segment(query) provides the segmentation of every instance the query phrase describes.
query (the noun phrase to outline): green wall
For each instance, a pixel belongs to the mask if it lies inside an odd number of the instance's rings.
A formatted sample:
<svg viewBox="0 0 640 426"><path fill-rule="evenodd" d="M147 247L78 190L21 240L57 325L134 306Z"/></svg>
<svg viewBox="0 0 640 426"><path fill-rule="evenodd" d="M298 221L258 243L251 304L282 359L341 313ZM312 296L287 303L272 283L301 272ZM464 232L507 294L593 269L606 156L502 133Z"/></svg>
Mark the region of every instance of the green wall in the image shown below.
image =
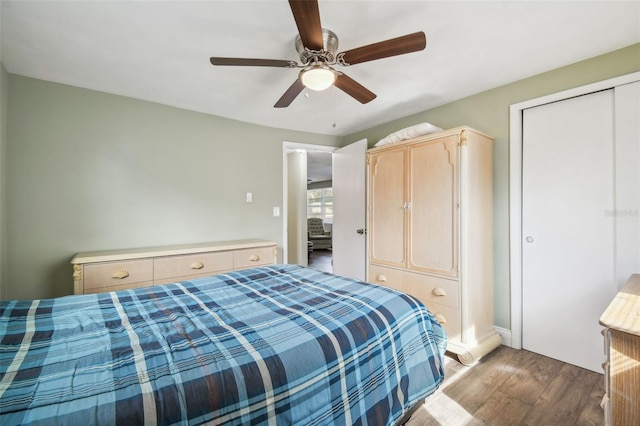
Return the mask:
<svg viewBox="0 0 640 426"><path fill-rule="evenodd" d="M70 261L75 252L249 238L272 239L282 244L282 217L272 217L272 206L282 206L282 141L329 145L339 145L336 137L264 127L133 99L28 78L9 74L7 161L7 274L5 298L44 298L70 294L73 290ZM253 192L254 203L245 203L245 192Z"/></svg>
<svg viewBox="0 0 640 426"><path fill-rule="evenodd" d="M512 104L630 73L640 71L640 43L626 48L509 84L416 114L343 137L342 145L346 145L362 138L367 138L371 146L388 134L408 126L427 121L444 129L467 125L489 134L495 137L494 154L494 223L495 321L497 326L510 329L509 237L509 175L508 145L509 141L509 108Z"/></svg>

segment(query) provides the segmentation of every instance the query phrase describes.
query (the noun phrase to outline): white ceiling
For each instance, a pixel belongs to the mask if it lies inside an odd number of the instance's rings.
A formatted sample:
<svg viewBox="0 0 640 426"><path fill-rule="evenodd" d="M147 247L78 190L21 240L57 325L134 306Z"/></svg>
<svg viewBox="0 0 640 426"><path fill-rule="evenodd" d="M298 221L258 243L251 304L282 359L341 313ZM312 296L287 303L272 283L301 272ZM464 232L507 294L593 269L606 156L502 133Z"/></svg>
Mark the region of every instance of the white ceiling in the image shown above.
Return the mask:
<svg viewBox="0 0 640 426"><path fill-rule="evenodd" d="M327 181L332 180L332 153L324 151L307 151L307 183Z"/></svg>
<svg viewBox="0 0 640 426"><path fill-rule="evenodd" d="M272 107L297 76L296 69L248 67L213 67L208 57L223 56L299 60L293 45L297 29L287 1L274 1L10 1L2 0L1 60L10 73L117 94L268 126L335 135L345 135L501 85L640 42L640 1L392 1L319 1L322 25L339 35L339 52L421 30L427 34L427 48L423 51L339 69L379 96L364 106L336 88L299 96L288 109L276 109Z"/></svg>

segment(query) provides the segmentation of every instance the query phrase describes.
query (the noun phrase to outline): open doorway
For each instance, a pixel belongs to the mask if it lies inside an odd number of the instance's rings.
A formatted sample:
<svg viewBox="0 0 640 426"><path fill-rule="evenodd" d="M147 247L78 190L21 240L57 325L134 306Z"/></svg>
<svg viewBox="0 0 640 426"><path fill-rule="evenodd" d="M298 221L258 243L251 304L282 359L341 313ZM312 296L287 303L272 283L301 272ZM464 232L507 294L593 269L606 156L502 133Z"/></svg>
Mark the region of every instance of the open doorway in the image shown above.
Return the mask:
<svg viewBox="0 0 640 426"><path fill-rule="evenodd" d="M333 197L333 174L332 159L333 153L324 151L316 151L308 150L307 155L307 206L308 266L312 268L327 272L333 272L332 252L333 248Z"/></svg>
<svg viewBox="0 0 640 426"><path fill-rule="evenodd" d="M283 261L287 263L309 266L312 261L316 266L321 264L329 272L327 265L331 267L333 245L331 241L333 216L333 199L327 200L327 188L332 186L332 154L337 148L328 146L283 142ZM311 196L320 194L320 228L324 230L326 225L328 232L322 242L315 242L309 238L308 221L309 185L313 190ZM326 224L321 214L328 215L330 223ZM318 233L317 222L312 232Z"/></svg>
<svg viewBox="0 0 640 426"><path fill-rule="evenodd" d="M366 231L365 227L366 217L366 156L367 140L363 139L341 148L288 142L283 142L283 237L282 254L283 262L308 266L309 259L307 225L307 153L312 152L319 152L331 153L331 179L333 218L322 222L322 229L330 229L331 237L330 253L324 252L323 260L332 266L332 273L365 281L366 269Z"/></svg>

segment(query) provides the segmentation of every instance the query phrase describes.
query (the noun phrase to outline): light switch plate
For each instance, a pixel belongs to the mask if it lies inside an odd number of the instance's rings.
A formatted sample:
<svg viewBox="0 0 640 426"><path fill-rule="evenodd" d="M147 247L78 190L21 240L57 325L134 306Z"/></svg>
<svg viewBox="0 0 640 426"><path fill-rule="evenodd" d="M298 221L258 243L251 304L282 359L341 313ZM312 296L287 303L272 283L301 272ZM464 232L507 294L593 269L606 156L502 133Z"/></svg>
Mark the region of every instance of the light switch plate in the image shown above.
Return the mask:
<svg viewBox="0 0 640 426"><path fill-rule="evenodd" d="M247 192L246 195L245 200L247 203L251 203L253 201L253 197L251 192Z"/></svg>

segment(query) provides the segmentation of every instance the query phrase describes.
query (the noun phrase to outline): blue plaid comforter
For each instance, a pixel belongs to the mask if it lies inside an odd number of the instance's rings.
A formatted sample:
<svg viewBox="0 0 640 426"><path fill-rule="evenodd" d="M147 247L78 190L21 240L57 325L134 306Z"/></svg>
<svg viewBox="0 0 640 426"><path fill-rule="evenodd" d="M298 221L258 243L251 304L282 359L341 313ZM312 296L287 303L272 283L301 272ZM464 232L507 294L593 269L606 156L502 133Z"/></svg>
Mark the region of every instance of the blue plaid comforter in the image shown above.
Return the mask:
<svg viewBox="0 0 640 426"><path fill-rule="evenodd" d="M273 265L178 283L116 292L28 301L0 301L0 425L24 424L108 425L113 424L303 424L374 425L393 424L414 404L435 390L443 379L443 355L446 343L445 332L423 305L411 297L389 289L291 265Z"/></svg>

